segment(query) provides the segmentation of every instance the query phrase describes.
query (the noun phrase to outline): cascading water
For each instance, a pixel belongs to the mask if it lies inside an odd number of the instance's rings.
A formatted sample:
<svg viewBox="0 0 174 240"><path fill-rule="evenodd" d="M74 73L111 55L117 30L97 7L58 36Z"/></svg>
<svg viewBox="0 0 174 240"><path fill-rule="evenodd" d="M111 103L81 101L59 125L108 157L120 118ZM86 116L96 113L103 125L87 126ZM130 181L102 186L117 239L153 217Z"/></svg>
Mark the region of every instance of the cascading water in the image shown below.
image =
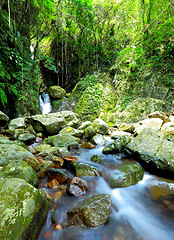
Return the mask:
<svg viewBox="0 0 174 240"><path fill-rule="evenodd" d="M51 112L52 110L51 101L49 95L50 94L42 93L43 94L39 95L39 101L40 109L42 114L47 114Z"/></svg>
<svg viewBox="0 0 174 240"><path fill-rule="evenodd" d="M112 170L126 162L131 160L127 159L125 155L118 154L114 155L103 155L102 152L103 146L97 146L96 148L88 150L89 149L79 149L75 154L78 158L78 160L98 167L102 173L102 177L84 177L82 178L88 182L89 193L106 193L111 195L112 201L112 209L109 221L105 225L95 229L79 227L72 227L63 229L57 228L52 222L52 217L58 216L56 224L60 227L66 217L66 211L70 208L73 203L77 201L77 197L70 197L63 193L60 190L55 193L56 190L47 189L48 192L54 196L52 204L52 207L49 212L47 221L40 235L38 240L87 240L91 239L100 240L174 240L174 219L173 215L174 211L174 183L172 180L166 179L151 175L145 172L143 180L140 181L135 185L124 188L118 188L112 189L108 183L108 175ZM91 163L91 158L94 154L98 154L102 156L104 160L99 163ZM42 188L45 184L43 178Z"/></svg>

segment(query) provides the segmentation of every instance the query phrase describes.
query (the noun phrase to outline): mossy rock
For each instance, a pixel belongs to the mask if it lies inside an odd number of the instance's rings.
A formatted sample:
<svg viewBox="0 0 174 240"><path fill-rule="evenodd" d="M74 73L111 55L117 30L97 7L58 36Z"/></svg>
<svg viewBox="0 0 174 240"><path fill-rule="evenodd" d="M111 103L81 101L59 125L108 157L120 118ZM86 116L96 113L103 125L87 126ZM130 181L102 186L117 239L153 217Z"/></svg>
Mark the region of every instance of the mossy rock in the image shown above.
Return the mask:
<svg viewBox="0 0 174 240"><path fill-rule="evenodd" d="M49 89L49 94L51 98L56 99L61 99L66 96L66 91L64 89L59 86L51 86Z"/></svg>
<svg viewBox="0 0 174 240"><path fill-rule="evenodd" d="M97 168L85 163L79 162L71 162L67 164L68 169L74 174L76 174L74 175L78 177L87 176L100 176L101 174L99 170Z"/></svg>
<svg viewBox="0 0 174 240"><path fill-rule="evenodd" d="M111 200L111 196L108 194L100 194L96 195L90 195L79 200L67 211L68 225L69 226L77 226L75 225L85 226L89 227L94 228L104 225L108 220L110 216L111 209L111 205L112 201Z"/></svg>
<svg viewBox="0 0 174 240"><path fill-rule="evenodd" d="M0 144L0 165L2 166L7 165L10 160L15 161L23 160L25 157L29 156L34 157L33 154L28 151L24 148L16 144Z"/></svg>
<svg viewBox="0 0 174 240"><path fill-rule="evenodd" d="M14 178L8 179L0 178L0 217L1 215L0 222L0 239L7 240L37 240L41 230L46 220L49 207L49 203L41 193L35 188L22 179Z"/></svg>
<svg viewBox="0 0 174 240"><path fill-rule="evenodd" d="M44 143L50 144L57 147L66 147L73 142L77 142L77 144L80 140L79 139L68 134L64 134L64 135L59 134L57 135L56 135L49 137L43 141L46 142Z"/></svg>
<svg viewBox="0 0 174 240"><path fill-rule="evenodd" d="M127 187L131 185L135 185L138 181L142 180L144 173L143 169L138 164L128 163L129 164L125 164L117 169L118 170L114 170L109 179L109 183L112 188L123 187Z"/></svg>
<svg viewBox="0 0 174 240"><path fill-rule="evenodd" d="M172 142L167 140L165 135L162 131L152 128L146 128L137 136L129 143L125 146L124 150L125 154L126 154L140 162L145 169L150 172L157 174L161 176L173 177L174 169L174 162L173 158L174 154L174 143Z"/></svg>
<svg viewBox="0 0 174 240"><path fill-rule="evenodd" d="M109 128L108 124L104 121L102 119L98 118L99 119L95 119L92 123L91 125L94 129L96 133L99 133L105 135L109 133Z"/></svg>
<svg viewBox="0 0 174 240"><path fill-rule="evenodd" d="M103 154L107 154L120 153L122 152L124 147L131 141L131 137L127 135L123 135L123 136L118 137L115 141L105 147L102 152Z"/></svg>
<svg viewBox="0 0 174 240"><path fill-rule="evenodd" d="M85 130L85 137L88 139L90 139L96 135L96 133L93 127L92 126L88 126Z"/></svg>
<svg viewBox="0 0 174 240"><path fill-rule="evenodd" d="M25 128L25 124L26 126L25 122L25 118L21 117L21 118L12 119L9 124L9 127L7 128L12 129L21 128Z"/></svg>
<svg viewBox="0 0 174 240"><path fill-rule="evenodd" d="M16 162L11 161L4 167L0 173L0 177L3 178L18 178L23 179L27 182L36 187L38 186L39 181L36 173L31 166L26 163L27 162L21 161Z"/></svg>

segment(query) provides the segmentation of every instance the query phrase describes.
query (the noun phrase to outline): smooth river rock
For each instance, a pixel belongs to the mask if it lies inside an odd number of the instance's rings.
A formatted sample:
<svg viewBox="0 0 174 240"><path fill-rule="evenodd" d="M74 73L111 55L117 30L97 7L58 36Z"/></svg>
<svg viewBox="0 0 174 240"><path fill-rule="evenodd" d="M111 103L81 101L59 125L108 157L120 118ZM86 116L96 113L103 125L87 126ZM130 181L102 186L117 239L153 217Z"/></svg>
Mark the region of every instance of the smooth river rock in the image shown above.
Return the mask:
<svg viewBox="0 0 174 240"><path fill-rule="evenodd" d="M79 200L67 211L68 226L74 226L78 225L92 227L90 228L95 228L105 224L108 220L110 215L112 201L111 200L111 196L108 194L101 194L97 195L90 195Z"/></svg>

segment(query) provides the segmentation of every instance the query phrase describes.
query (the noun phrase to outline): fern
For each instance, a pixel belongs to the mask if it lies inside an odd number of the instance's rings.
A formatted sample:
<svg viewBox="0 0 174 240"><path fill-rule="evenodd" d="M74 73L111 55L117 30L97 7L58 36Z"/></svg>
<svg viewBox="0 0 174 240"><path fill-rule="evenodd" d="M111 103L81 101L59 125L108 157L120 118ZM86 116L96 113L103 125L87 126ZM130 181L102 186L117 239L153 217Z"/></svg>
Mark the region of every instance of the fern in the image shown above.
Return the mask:
<svg viewBox="0 0 174 240"><path fill-rule="evenodd" d="M7 103L7 97L4 89L3 89L5 85L5 84L0 83L0 99L3 106L4 106L4 108Z"/></svg>

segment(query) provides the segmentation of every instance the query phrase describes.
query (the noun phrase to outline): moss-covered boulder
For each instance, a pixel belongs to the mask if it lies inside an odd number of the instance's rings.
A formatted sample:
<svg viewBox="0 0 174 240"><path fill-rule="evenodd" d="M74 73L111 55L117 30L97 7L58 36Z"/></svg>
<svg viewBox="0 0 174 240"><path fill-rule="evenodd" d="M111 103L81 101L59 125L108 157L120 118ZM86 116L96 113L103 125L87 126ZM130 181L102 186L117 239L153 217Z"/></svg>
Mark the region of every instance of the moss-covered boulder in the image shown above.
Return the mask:
<svg viewBox="0 0 174 240"><path fill-rule="evenodd" d="M163 120L159 118L149 118L151 119L146 119L138 122L138 124L136 124L134 131L137 135L138 134L143 131L143 129L147 128L148 127L149 127L157 129L161 129L162 123L163 125Z"/></svg>
<svg viewBox="0 0 174 240"><path fill-rule="evenodd" d="M49 94L51 98L56 99L62 99L64 96L65 98L66 92L64 89L59 86L51 86L49 89Z"/></svg>
<svg viewBox="0 0 174 240"><path fill-rule="evenodd" d="M67 146L73 142L77 142L78 144L79 140L79 139L68 134L63 134L65 135L59 134L57 135L56 135L49 137L43 141L46 143L57 147L69 147Z"/></svg>
<svg viewBox="0 0 174 240"><path fill-rule="evenodd" d="M109 134L109 128L108 124L104 121L102 119L98 118L99 119L95 119L92 123L91 126L93 127L96 132L104 135Z"/></svg>
<svg viewBox="0 0 174 240"><path fill-rule="evenodd" d="M37 152L41 152L47 150L51 148L51 145L49 144L42 144L38 145L35 149Z"/></svg>
<svg viewBox="0 0 174 240"><path fill-rule="evenodd" d="M12 119L9 124L9 127L7 128L12 129L21 128L25 128L25 124L26 126L25 122L25 118L21 118L23 117L20 118Z"/></svg>
<svg viewBox="0 0 174 240"><path fill-rule="evenodd" d="M82 122L82 123L79 127L78 129L81 130L85 130L89 125L90 127L91 123L90 121L84 121L86 122Z"/></svg>
<svg viewBox="0 0 174 240"><path fill-rule="evenodd" d="M137 136L129 143L128 143L124 149L124 151L126 154L140 162L144 168L150 172L153 172L159 175L165 175L173 177L174 169L174 143L166 139L166 138L165 134L161 131L151 128L146 128Z"/></svg>
<svg viewBox="0 0 174 240"><path fill-rule="evenodd" d="M131 141L131 137L127 135L123 135L123 136L118 137L115 141L105 147L102 152L103 154L107 154L120 153L122 152L124 147Z"/></svg>
<svg viewBox="0 0 174 240"><path fill-rule="evenodd" d="M27 157L26 157L22 160L25 162L33 168L36 172L40 170L41 169L41 165L39 161L34 157L29 156Z"/></svg>
<svg viewBox="0 0 174 240"><path fill-rule="evenodd" d="M67 163L66 167L76 176L78 177L87 176L100 176L101 174L99 170L97 168L85 163L81 162L69 162L71 163Z"/></svg>
<svg viewBox="0 0 174 240"><path fill-rule="evenodd" d="M28 132L23 132L25 133L20 134L18 138L18 140L25 143L26 144L31 144L36 138L36 136L35 135Z"/></svg>
<svg viewBox="0 0 174 240"><path fill-rule="evenodd" d="M11 179L6 179L0 178L0 222L0 239L7 240L37 240L40 232L46 220L49 207L49 203L41 193L35 188L22 179L13 178Z"/></svg>
<svg viewBox="0 0 174 240"><path fill-rule="evenodd" d="M34 115L26 118L25 120L26 122L31 124L37 133L40 132L45 132L48 134L52 135L57 134L60 130L66 126L70 126L71 124L71 127L77 126L78 127L80 123L80 122L75 113L71 111L63 111L61 112L53 113L42 115Z"/></svg>
<svg viewBox="0 0 174 240"><path fill-rule="evenodd" d="M52 135L57 133L66 125L66 121L63 117L62 118L60 113L50 113L52 114L36 115L29 117L26 118L26 122L28 122L32 125L36 132L45 132Z"/></svg>
<svg viewBox="0 0 174 240"><path fill-rule="evenodd" d="M112 204L111 198L109 194L101 194L97 195L90 195L79 200L67 211L67 215L68 225L70 226L74 226L79 225L94 228L104 225L108 220L110 216L111 206L111 202Z"/></svg>
<svg viewBox="0 0 174 240"><path fill-rule="evenodd" d="M15 162L11 161L4 167L0 173L0 177L5 178L18 178L23 179L27 182L36 187L38 186L39 181L36 173L31 166L26 163L27 162L21 161Z"/></svg>
<svg viewBox="0 0 174 240"><path fill-rule="evenodd" d="M90 139L96 135L96 133L93 127L92 126L88 126L85 130L85 137L88 139Z"/></svg>
<svg viewBox="0 0 174 240"><path fill-rule="evenodd" d="M123 187L127 187L131 185L135 185L138 181L142 180L144 173L143 169L137 164L135 163L127 163L120 167L116 170L114 170L110 176L109 181L109 183L112 188Z"/></svg>
<svg viewBox="0 0 174 240"><path fill-rule="evenodd" d="M29 151L22 147L16 144L0 144L0 165L2 166L7 165L10 160L15 161L24 160L22 159L28 156L34 157L32 153L29 152Z"/></svg>

